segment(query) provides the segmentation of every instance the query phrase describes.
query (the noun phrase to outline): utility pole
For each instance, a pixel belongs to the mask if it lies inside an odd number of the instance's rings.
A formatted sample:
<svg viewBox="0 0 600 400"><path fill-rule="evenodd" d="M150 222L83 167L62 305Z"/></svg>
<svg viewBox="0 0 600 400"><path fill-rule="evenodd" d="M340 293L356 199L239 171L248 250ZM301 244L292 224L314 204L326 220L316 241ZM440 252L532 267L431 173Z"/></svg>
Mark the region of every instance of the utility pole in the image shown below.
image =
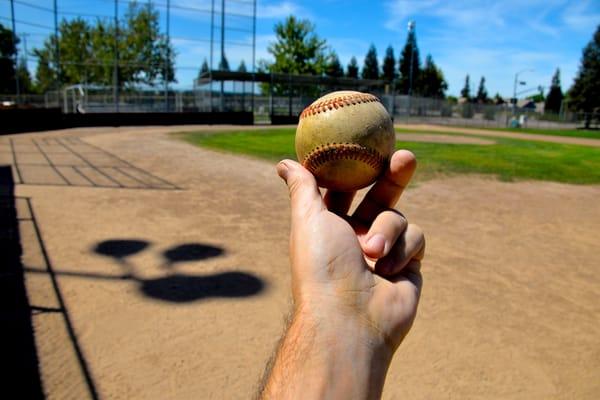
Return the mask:
<svg viewBox="0 0 600 400"><path fill-rule="evenodd" d="M515 74L514 81L513 93L512 106L513 115L517 114L516 113L517 97L517 84L524 85L527 83L518 81L518 76L522 73L527 72L531 72L534 70L532 69L524 69L519 71Z"/></svg>
<svg viewBox="0 0 600 400"><path fill-rule="evenodd" d="M167 0L166 7L167 7L166 16L166 36L167 40L166 55L164 65L164 74L163 72L164 86L165 106L167 113L169 110L169 96L168 92L169 88L169 80L170 58L170 0Z"/></svg>
<svg viewBox="0 0 600 400"><path fill-rule="evenodd" d="M115 6L114 17L115 29L114 46L115 56L113 72L113 77L114 91L113 93L115 105L115 111L119 114L119 84L118 73L119 53L118 49L119 41L118 43L119 34L118 11L118 1L120 0L115 0L114 4Z"/></svg>
<svg viewBox="0 0 600 400"><path fill-rule="evenodd" d="M16 28L15 24L14 5L14 1L10 0L11 8L12 32L12 37L14 49L15 50L14 55L15 82L16 98L16 104L20 104L20 88L19 77L17 71L18 52L17 43Z"/></svg>

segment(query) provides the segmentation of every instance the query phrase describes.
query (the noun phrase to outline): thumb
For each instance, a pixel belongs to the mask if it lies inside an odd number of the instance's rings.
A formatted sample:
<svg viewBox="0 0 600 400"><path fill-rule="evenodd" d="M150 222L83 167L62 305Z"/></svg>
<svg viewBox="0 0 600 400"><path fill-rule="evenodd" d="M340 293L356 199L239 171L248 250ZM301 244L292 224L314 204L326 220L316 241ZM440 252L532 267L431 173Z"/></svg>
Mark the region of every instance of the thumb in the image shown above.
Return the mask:
<svg viewBox="0 0 600 400"><path fill-rule="evenodd" d="M293 219L302 219L312 212L318 212L325 209L323 201L314 176L300 164L291 160L283 160L276 166L278 175L284 180L288 187L289 191Z"/></svg>

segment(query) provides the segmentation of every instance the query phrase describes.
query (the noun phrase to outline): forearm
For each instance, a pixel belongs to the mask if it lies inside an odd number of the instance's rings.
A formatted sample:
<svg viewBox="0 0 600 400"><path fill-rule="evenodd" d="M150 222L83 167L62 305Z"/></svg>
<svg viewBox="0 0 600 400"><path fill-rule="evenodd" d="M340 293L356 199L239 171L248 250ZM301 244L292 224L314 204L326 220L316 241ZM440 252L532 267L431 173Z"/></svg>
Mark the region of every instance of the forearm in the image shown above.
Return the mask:
<svg viewBox="0 0 600 400"><path fill-rule="evenodd" d="M335 321L320 322L306 313L296 312L281 343L264 389L261 395L261 399L293 399L300 398L321 399L326 398L375 399L381 396L386 373L391 359L391 352L373 341L368 331L358 329L355 324ZM329 328L335 326L335 332Z"/></svg>

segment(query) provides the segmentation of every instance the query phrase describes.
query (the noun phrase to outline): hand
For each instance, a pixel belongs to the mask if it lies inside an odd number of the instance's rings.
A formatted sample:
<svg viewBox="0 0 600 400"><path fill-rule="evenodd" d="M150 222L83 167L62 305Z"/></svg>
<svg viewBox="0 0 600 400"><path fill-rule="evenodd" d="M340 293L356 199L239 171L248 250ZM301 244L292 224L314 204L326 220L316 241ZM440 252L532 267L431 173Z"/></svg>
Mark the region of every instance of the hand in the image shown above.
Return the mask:
<svg viewBox="0 0 600 400"><path fill-rule="evenodd" d="M294 341L291 351L298 351L305 335L311 335L311 347L303 357L309 360L314 356L321 360L315 365L343 360L351 362L355 369L362 364L367 375L354 371L355 377L346 386L366 385L367 397L380 394L387 368L394 352L410 329L415 316L421 288L420 262L424 254L425 241L423 233L416 225L408 224L404 216L393 208L410 180L416 166L414 154L400 149L391 159L388 169L369 191L352 216L346 216L355 194L329 191L322 197L312 174L296 162L287 159L277 165L278 174L286 181L290 192L292 215L290 246L292 277L292 291L295 308L291 326L279 351L278 360L286 357L286 342ZM278 380L271 378L271 393L284 393L272 390ZM301 379L305 391L311 378ZM278 363L292 365L291 360Z"/></svg>

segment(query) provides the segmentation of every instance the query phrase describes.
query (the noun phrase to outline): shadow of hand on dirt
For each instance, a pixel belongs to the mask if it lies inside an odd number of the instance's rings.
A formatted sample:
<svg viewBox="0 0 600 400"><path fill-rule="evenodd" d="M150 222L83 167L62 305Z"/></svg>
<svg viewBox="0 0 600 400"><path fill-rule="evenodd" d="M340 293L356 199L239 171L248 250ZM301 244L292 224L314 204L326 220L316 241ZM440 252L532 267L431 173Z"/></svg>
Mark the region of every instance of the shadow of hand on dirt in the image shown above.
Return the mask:
<svg viewBox="0 0 600 400"><path fill-rule="evenodd" d="M166 262L160 267L170 270L164 277L150 279L140 278L135 272L135 266L126 258L146 250L150 245L149 241L135 239L118 239L99 242L93 249L94 253L113 258L124 270L125 274L120 278L133 280L139 283L139 289L146 296L166 301L180 303L194 301L212 297L226 297L235 298L251 296L260 293L265 287L263 280L251 274L243 272L229 271L205 275L191 275L174 272L175 264L182 262L198 261L219 256L226 252L222 248L200 243L185 243L165 250L162 254Z"/></svg>

